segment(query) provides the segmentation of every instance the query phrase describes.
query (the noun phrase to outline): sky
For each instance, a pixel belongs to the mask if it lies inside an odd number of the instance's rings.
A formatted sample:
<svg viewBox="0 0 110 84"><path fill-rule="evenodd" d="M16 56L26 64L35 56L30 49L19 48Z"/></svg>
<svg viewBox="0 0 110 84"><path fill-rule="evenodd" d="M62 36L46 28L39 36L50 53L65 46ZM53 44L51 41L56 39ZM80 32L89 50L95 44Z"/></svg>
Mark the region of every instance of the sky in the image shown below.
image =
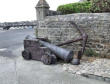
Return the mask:
<svg viewBox="0 0 110 84"><path fill-rule="evenodd" d="M0 0L0 22L7 22L22 21L27 21L36 20L36 12L35 7L37 3L39 0ZM70 3L78 2L80 0L46 0L50 6L51 11L52 10L56 10L59 5Z"/></svg>

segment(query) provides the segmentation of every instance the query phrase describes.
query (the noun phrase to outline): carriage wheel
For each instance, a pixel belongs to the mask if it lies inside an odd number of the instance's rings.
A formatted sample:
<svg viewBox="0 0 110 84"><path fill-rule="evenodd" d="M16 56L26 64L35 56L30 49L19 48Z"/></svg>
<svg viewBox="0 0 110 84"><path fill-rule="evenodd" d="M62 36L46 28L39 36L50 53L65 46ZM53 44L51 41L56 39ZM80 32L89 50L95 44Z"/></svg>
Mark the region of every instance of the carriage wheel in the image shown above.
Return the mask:
<svg viewBox="0 0 110 84"><path fill-rule="evenodd" d="M22 55L24 59L29 60L31 60L32 56L31 58L31 53L29 51L25 50L23 52L22 50Z"/></svg>

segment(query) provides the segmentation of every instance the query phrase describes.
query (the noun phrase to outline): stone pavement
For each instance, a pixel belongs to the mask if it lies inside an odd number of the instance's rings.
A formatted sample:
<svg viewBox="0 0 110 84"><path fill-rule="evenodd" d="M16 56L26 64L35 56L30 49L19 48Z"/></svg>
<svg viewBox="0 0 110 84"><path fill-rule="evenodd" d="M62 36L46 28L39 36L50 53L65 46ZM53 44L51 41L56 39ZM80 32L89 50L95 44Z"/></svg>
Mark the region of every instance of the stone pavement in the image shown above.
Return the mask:
<svg viewBox="0 0 110 84"><path fill-rule="evenodd" d="M88 79L84 77L77 75L73 75L70 73L64 71L63 68L62 64L52 65L44 65L43 63L36 61L31 61L33 60L28 61L24 60L21 55L20 53L22 49L23 48L18 48L20 49L14 50L13 54L19 55L17 57L12 59L12 58L0 56L0 84L71 84L75 83L80 84L95 84L93 83L100 84L109 84L109 83L101 81L90 79Z"/></svg>

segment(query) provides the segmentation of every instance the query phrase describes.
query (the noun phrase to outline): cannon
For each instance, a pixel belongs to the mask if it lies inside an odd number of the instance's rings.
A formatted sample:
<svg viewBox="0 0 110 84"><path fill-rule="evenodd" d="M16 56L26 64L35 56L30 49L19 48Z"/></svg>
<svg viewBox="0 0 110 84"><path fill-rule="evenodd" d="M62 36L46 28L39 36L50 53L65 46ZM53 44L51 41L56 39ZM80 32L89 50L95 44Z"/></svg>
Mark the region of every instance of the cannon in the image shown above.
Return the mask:
<svg viewBox="0 0 110 84"><path fill-rule="evenodd" d="M30 37L26 37L26 39L24 41L24 50L22 51L22 55L24 59L28 60L32 60L30 59L34 60L41 61L45 64L55 64L57 62L57 58L59 58L65 61L65 62L69 62L73 59L73 55L74 55L73 51L64 49L64 48L59 47L48 42L47 42L48 40L41 38L33 38L29 36Z"/></svg>

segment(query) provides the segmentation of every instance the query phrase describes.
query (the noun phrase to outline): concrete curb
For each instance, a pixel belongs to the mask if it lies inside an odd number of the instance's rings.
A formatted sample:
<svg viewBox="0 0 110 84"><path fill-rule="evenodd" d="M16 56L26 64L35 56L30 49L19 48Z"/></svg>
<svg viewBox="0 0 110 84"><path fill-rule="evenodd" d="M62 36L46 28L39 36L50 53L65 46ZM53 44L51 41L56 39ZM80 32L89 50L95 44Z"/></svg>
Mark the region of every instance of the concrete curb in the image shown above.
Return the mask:
<svg viewBox="0 0 110 84"><path fill-rule="evenodd" d="M81 76L92 79L98 80L106 82L109 82L110 84L110 78L109 77L105 77L92 74L83 73L82 75L81 73Z"/></svg>

